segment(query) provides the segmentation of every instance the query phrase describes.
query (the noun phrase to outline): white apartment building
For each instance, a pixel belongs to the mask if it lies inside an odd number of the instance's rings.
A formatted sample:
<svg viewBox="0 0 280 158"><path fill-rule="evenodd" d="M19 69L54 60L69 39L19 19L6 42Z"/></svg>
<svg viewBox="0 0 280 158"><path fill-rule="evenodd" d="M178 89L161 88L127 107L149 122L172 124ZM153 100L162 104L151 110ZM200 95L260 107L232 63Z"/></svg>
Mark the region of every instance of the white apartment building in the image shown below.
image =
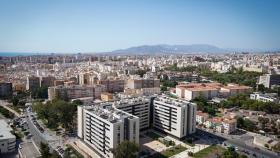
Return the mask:
<svg viewBox="0 0 280 158"><path fill-rule="evenodd" d="M195 132L196 130L196 108L197 110L196 104L188 102L183 100L175 99L165 96L159 96L154 99L153 104L153 127L164 132L165 132L178 138L182 138L186 136L187 134L191 134Z"/></svg>
<svg viewBox="0 0 280 158"><path fill-rule="evenodd" d="M11 133L12 129L9 126L4 120L0 120L0 155L2 154L14 152L16 147L16 137L12 134Z"/></svg>
<svg viewBox="0 0 280 158"><path fill-rule="evenodd" d="M113 107L118 108L116 109L122 110L132 115L139 117L140 121L140 129L145 129L150 127L150 98L146 97L134 97L136 98L132 98L122 99L113 103Z"/></svg>
<svg viewBox="0 0 280 158"><path fill-rule="evenodd" d="M95 106L78 106L78 137L82 139L85 143L95 151L102 157L113 158L114 156L110 149L116 148L119 144L125 140L129 140L138 144L139 142L139 118L120 110L113 108L108 107L106 108L103 106L93 105Z"/></svg>
<svg viewBox="0 0 280 158"><path fill-rule="evenodd" d="M276 96L278 94L272 93L263 94L256 92L251 94L250 95L250 99L256 100L264 102L270 102L279 103L279 101Z"/></svg>

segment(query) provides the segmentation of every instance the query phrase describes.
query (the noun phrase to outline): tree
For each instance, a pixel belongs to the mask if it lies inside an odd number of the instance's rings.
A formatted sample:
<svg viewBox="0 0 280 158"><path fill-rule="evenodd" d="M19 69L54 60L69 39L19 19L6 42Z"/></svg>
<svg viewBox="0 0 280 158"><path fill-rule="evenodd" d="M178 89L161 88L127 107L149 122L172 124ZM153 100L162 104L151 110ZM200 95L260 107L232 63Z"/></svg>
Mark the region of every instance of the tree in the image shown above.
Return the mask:
<svg viewBox="0 0 280 158"><path fill-rule="evenodd" d="M250 131L252 131L256 130L256 127L254 123L248 119L244 119L240 117L237 119L237 127L240 128Z"/></svg>
<svg viewBox="0 0 280 158"><path fill-rule="evenodd" d="M44 86L40 87L39 87L31 91L31 95L33 98L37 98L44 99L48 98L48 87Z"/></svg>
<svg viewBox="0 0 280 158"><path fill-rule="evenodd" d="M194 155L194 153L192 152L188 152L188 156L193 157Z"/></svg>
<svg viewBox="0 0 280 158"><path fill-rule="evenodd" d="M17 96L13 96L15 97L12 97L12 102L13 106L17 106L19 102L19 100Z"/></svg>
<svg viewBox="0 0 280 158"><path fill-rule="evenodd" d="M44 158L49 158L51 156L50 149L48 145L49 144L46 144L42 142L40 144L40 150L39 148L41 155L41 157Z"/></svg>
<svg viewBox="0 0 280 158"><path fill-rule="evenodd" d="M74 118L77 110L77 105L73 103L69 103L62 100L55 99L51 101L49 101L45 104L43 104L40 102L34 103L33 105L33 109L37 114L38 118L41 119L45 120L46 124L47 127L50 128L55 129L60 125L66 129L66 131L69 131L73 129L74 122Z"/></svg>
<svg viewBox="0 0 280 158"><path fill-rule="evenodd" d="M160 87L161 91L167 91L167 87L166 86L162 86Z"/></svg>
<svg viewBox="0 0 280 158"><path fill-rule="evenodd" d="M263 145L267 148L269 148L269 145L267 144Z"/></svg>
<svg viewBox="0 0 280 158"><path fill-rule="evenodd" d="M280 142L277 143L277 144L272 147L272 150L278 152L280 152Z"/></svg>
<svg viewBox="0 0 280 158"><path fill-rule="evenodd" d="M230 147L225 151L223 153L220 157L223 158L247 158L247 156L245 155L241 155L236 152L234 147Z"/></svg>
<svg viewBox="0 0 280 158"><path fill-rule="evenodd" d="M138 75L141 77L143 77L145 73L146 74L149 70L137 70L136 73Z"/></svg>
<svg viewBox="0 0 280 158"><path fill-rule="evenodd" d="M265 86L262 84L261 84L257 86L258 90L259 91L263 93L265 92Z"/></svg>
<svg viewBox="0 0 280 158"><path fill-rule="evenodd" d="M77 99L72 102L72 103L76 105L82 105L84 103L79 99Z"/></svg>
<svg viewBox="0 0 280 158"><path fill-rule="evenodd" d="M118 145L117 148L116 148L112 150L114 155L115 155L116 158L135 158L137 157L137 153L139 150L139 149L138 145L133 142L128 141L124 141Z"/></svg>

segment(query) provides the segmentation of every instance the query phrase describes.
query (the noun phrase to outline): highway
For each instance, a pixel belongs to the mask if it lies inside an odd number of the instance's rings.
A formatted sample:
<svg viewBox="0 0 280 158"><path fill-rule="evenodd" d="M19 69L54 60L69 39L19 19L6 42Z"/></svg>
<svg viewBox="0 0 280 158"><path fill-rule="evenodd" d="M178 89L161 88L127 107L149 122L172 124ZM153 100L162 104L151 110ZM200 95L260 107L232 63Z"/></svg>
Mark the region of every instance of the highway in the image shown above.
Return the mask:
<svg viewBox="0 0 280 158"><path fill-rule="evenodd" d="M245 137L241 139L232 139L229 137L227 137L211 133L207 131L201 129L197 129L197 134L208 137L208 139L211 139L212 139L214 144L216 143L223 144L223 143L228 145L226 146L233 146L238 147L239 152L243 150L248 152L250 156L250 157L267 158L279 158L276 153L273 152L260 149L257 149L252 146L247 145L246 142L246 141L250 140L248 138L246 139ZM207 138L204 137L204 139L207 139ZM209 137L210 135L210 138Z"/></svg>

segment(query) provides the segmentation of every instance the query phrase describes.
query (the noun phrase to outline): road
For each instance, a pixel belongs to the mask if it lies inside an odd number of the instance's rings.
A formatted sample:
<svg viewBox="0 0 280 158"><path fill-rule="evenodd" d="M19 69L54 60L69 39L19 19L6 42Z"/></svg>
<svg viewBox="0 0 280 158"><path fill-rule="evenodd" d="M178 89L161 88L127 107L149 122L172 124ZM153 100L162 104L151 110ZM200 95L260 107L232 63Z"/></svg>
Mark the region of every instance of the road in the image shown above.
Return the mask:
<svg viewBox="0 0 280 158"><path fill-rule="evenodd" d="M244 150L248 151L252 157L253 154L257 156L257 157L264 158L278 158L277 154L273 152L269 151L266 151L261 149L257 149L252 146L247 145L246 142L247 141L245 137L242 139L231 139L230 137L226 137L221 135L219 135L205 131L201 129L197 129L197 133L206 136L211 137L213 138L208 138L214 140L213 142L221 144L224 143L228 146L232 145L238 147L239 149L239 151Z"/></svg>
<svg viewBox="0 0 280 158"><path fill-rule="evenodd" d="M21 156L25 156L25 157L29 158L33 157L34 158L40 157L41 155L39 151L36 147L32 142L33 141L27 141L21 144L20 154Z"/></svg>
<svg viewBox="0 0 280 158"><path fill-rule="evenodd" d="M38 145L42 142L48 144L51 150L57 150L57 146L64 147L64 143L74 141L74 139L70 138L68 138L68 141L63 141L63 139L61 136L57 136L54 131L51 131L45 127L44 126L42 122L36 119L35 114L30 110L27 109L25 110L26 120L28 124L30 133L33 135L33 139L36 144ZM37 128L33 122L34 119L35 120L36 120L39 125L44 129L44 132L42 132ZM62 156L64 155L58 152L60 155L60 156L64 157ZM31 116L31 114L32 116L33 114L33 121Z"/></svg>

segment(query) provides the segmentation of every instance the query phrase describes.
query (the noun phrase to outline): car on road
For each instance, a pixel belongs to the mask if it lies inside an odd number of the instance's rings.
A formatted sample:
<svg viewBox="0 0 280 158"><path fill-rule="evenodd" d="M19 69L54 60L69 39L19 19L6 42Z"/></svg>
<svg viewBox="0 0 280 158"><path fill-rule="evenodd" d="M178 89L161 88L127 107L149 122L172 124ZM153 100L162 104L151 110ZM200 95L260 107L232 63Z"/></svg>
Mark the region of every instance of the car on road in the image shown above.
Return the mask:
<svg viewBox="0 0 280 158"><path fill-rule="evenodd" d="M254 147L254 149L259 150L261 150L257 147Z"/></svg>

